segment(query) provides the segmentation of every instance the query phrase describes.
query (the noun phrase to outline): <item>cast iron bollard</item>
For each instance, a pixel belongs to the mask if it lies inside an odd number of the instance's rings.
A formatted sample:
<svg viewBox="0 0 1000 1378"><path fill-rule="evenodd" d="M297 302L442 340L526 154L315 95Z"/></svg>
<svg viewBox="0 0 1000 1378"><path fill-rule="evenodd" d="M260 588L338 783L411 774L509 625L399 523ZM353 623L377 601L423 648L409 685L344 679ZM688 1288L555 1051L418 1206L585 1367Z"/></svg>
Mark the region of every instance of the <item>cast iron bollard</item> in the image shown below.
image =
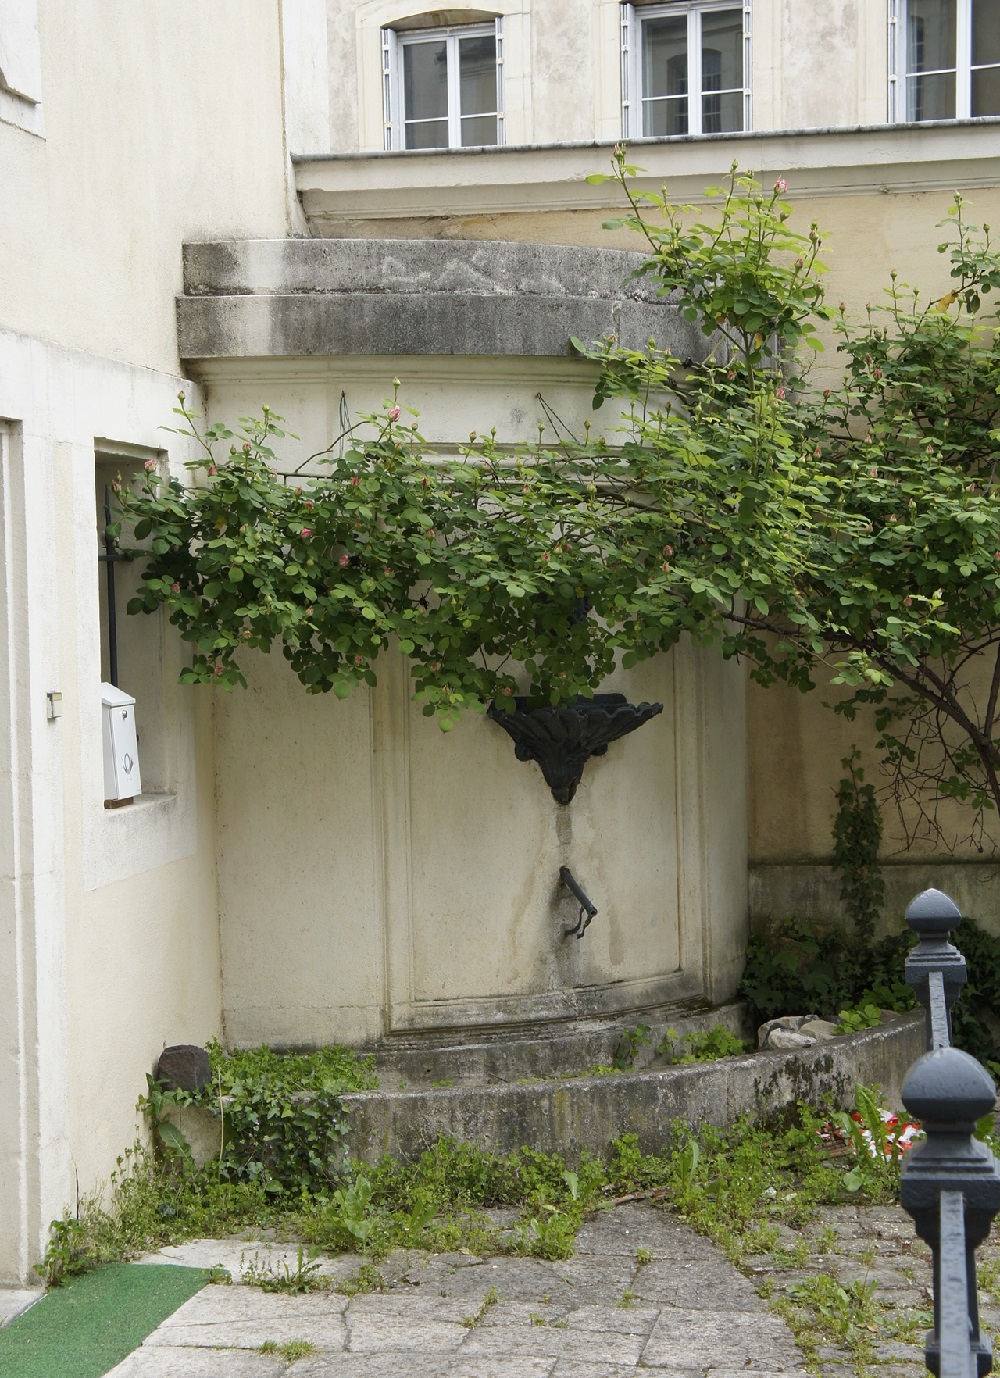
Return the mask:
<svg viewBox="0 0 1000 1378"><path fill-rule="evenodd" d="M932 1248L934 1265L934 1330L928 1334L925 1348L927 1368L940 1378L980 1378L992 1370L992 1349L979 1330L975 1250L988 1235L993 1218L1000 1210L1000 1162L975 1136L976 1123L994 1108L997 1097L992 1079L977 1060L951 1046L951 1008L967 980L965 959L949 940L962 914L948 896L931 888L917 897L906 911L906 922L921 940L906 961L905 976L927 1014L928 1051L910 1068L902 1089L903 1106L923 1124L927 1140L911 1151L902 1169L901 1202L914 1221L916 1232Z"/></svg>

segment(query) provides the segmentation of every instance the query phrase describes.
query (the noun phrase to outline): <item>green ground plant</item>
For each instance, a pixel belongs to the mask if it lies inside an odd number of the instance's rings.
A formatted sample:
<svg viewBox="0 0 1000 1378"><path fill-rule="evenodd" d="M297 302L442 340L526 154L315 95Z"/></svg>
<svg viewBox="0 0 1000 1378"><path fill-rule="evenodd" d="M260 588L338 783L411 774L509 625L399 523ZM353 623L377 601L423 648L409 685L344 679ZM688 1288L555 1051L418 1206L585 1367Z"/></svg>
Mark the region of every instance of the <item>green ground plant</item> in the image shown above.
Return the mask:
<svg viewBox="0 0 1000 1378"><path fill-rule="evenodd" d="M343 1295L352 1296L362 1294L384 1291L388 1285L385 1277L379 1268L368 1261L364 1261L359 1267L355 1273L335 1284L334 1290Z"/></svg>
<svg viewBox="0 0 1000 1378"><path fill-rule="evenodd" d="M902 978L905 959L915 940L908 930L866 945L841 930L788 919L767 925L751 937L740 991L751 1000L756 1015L761 1021L784 1014L813 1012L831 1014L841 1009L868 1004L902 1011L914 1006L913 994Z"/></svg>
<svg viewBox="0 0 1000 1378"><path fill-rule="evenodd" d="M751 937L740 992L748 997L758 1022L784 1014L813 1012L838 1017L845 1031L866 1027L870 1009L904 1011L915 1007L914 995L902 978L904 960L916 940L909 930L866 944L839 930L791 920L769 924ZM994 1013L1000 1006L1000 940L970 917L965 917L954 939L967 961L968 981L953 1009L953 1043L988 1065L1000 1064L1000 1034Z"/></svg>
<svg viewBox="0 0 1000 1378"><path fill-rule="evenodd" d="M873 1361L875 1340L882 1338L883 1310L876 1297L876 1283L859 1279L844 1285L828 1273L818 1273L792 1286L776 1306L787 1321L808 1360L817 1361L820 1343L832 1340L846 1347L854 1364L860 1369Z"/></svg>
<svg viewBox="0 0 1000 1378"><path fill-rule="evenodd" d="M848 1034L862 1031L868 1028L876 1027L882 1022L882 1009L872 1001L842 1008L838 1013L837 1019L836 1032Z"/></svg>
<svg viewBox="0 0 1000 1378"><path fill-rule="evenodd" d="M613 1056L613 1067L609 1070L629 1070L633 1067L642 1048L651 1045L652 1041L651 1035L652 1031L649 1025L640 1023L633 1028L623 1030L618 1047Z"/></svg>
<svg viewBox="0 0 1000 1378"><path fill-rule="evenodd" d="M491 1308L500 1302L500 1296L495 1287L491 1286L485 1295L476 1313L462 1318L462 1324L472 1330L483 1321Z"/></svg>
<svg viewBox="0 0 1000 1378"><path fill-rule="evenodd" d="M686 1064L713 1061L747 1052L747 1043L724 1026L718 1025L709 1030L680 1036L672 1029L668 1029L656 1050L657 1054L668 1057L671 1062Z"/></svg>

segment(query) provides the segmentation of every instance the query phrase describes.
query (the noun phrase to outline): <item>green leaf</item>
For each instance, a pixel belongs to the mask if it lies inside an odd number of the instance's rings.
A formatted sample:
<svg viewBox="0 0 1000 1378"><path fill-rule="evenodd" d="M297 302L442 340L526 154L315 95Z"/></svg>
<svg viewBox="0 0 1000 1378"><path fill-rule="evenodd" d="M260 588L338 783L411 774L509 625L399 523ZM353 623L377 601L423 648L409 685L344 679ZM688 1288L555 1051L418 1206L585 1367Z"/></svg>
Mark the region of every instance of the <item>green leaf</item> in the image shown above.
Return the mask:
<svg viewBox="0 0 1000 1378"><path fill-rule="evenodd" d="M169 1121L161 1120L156 1127L156 1131L162 1145L166 1151L188 1158L191 1156L191 1147L186 1137L176 1125Z"/></svg>

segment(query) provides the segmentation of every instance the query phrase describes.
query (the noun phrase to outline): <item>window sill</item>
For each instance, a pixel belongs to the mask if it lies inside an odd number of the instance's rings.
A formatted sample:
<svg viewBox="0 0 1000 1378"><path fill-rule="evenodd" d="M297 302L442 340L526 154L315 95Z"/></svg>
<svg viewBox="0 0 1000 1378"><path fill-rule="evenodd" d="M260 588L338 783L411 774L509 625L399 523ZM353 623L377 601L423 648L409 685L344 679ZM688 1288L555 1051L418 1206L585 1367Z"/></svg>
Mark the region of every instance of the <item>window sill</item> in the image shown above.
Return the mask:
<svg viewBox="0 0 1000 1378"><path fill-rule="evenodd" d="M0 124L11 125L39 138L44 138L44 128L41 105L0 88Z"/></svg>
<svg viewBox="0 0 1000 1378"><path fill-rule="evenodd" d="M140 794L131 805L108 809L101 806L87 831L84 868L84 889L90 891L151 872L180 859L194 854L198 847L197 808L194 789L178 792Z"/></svg>

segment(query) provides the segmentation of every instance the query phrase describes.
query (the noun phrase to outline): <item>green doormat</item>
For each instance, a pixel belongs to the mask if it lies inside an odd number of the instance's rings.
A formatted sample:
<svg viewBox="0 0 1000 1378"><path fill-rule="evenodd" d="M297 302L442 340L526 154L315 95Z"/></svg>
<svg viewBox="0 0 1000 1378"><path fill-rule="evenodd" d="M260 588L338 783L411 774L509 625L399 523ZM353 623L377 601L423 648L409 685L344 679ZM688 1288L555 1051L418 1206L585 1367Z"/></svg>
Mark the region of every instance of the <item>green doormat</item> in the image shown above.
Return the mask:
<svg viewBox="0 0 1000 1378"><path fill-rule="evenodd" d="M171 1265L140 1265L119 1263L108 1265L73 1279L54 1289L0 1331L0 1378L100 1378L133 1351L162 1322L208 1282L211 1275L204 1270Z"/></svg>

